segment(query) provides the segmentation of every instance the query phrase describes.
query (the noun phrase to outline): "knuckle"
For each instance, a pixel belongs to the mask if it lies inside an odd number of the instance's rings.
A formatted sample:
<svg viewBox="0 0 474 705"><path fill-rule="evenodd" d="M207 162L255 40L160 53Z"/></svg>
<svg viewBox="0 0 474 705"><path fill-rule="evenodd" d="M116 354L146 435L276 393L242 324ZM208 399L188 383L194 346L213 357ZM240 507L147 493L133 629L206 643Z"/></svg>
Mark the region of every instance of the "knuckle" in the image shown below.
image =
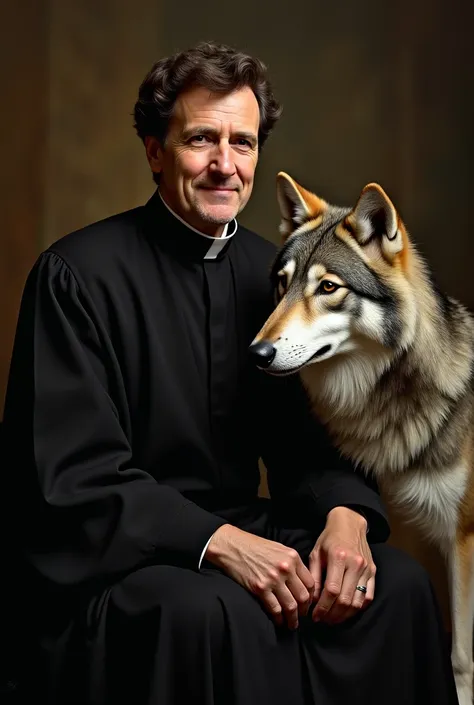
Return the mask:
<svg viewBox="0 0 474 705"><path fill-rule="evenodd" d="M340 595L337 600L337 604L341 606L346 607L350 606L352 602L352 600L349 596L345 595Z"/></svg>
<svg viewBox="0 0 474 705"><path fill-rule="evenodd" d="M364 604L369 604L373 602L373 596L366 596L365 601L364 599Z"/></svg>
<svg viewBox="0 0 474 705"><path fill-rule="evenodd" d="M331 583L326 586L327 593L328 593L330 597L337 597L339 594L339 587L336 585Z"/></svg>
<svg viewBox="0 0 474 705"><path fill-rule="evenodd" d="M301 602L299 603L308 601L310 596L309 591L305 589L300 592L298 596L298 601Z"/></svg>
<svg viewBox="0 0 474 705"><path fill-rule="evenodd" d="M279 574L277 570L270 570L268 573L268 582L270 583L274 583L278 580L279 576Z"/></svg>
<svg viewBox="0 0 474 705"><path fill-rule="evenodd" d="M290 563L287 561L280 561L278 564L278 568L280 573L287 574L290 572L291 568Z"/></svg>
<svg viewBox="0 0 474 705"><path fill-rule="evenodd" d="M355 565L359 570L363 569L364 571L367 567L367 563L366 559L361 555L359 554L355 556L353 560Z"/></svg>
<svg viewBox="0 0 474 705"><path fill-rule="evenodd" d="M270 611L274 614L276 615L281 614L282 610L281 605L277 603L270 605Z"/></svg>
<svg viewBox="0 0 474 705"><path fill-rule="evenodd" d="M298 606L296 601L291 601L285 606L285 610L288 612L294 612L296 611Z"/></svg>
<svg viewBox="0 0 474 705"><path fill-rule="evenodd" d="M287 554L288 560L290 564L294 564L298 560L299 556L298 552L294 549L290 548Z"/></svg>
<svg viewBox="0 0 474 705"><path fill-rule="evenodd" d="M266 581L262 579L255 582L253 587L253 591L258 594L260 594L264 592L268 589L268 586Z"/></svg>
<svg viewBox="0 0 474 705"><path fill-rule="evenodd" d="M376 565L372 562L370 565L370 570L372 577L376 575L377 569Z"/></svg>
<svg viewBox="0 0 474 705"><path fill-rule="evenodd" d="M344 561L347 555L345 550L341 548L336 548L334 551L334 555L336 559L340 561Z"/></svg>

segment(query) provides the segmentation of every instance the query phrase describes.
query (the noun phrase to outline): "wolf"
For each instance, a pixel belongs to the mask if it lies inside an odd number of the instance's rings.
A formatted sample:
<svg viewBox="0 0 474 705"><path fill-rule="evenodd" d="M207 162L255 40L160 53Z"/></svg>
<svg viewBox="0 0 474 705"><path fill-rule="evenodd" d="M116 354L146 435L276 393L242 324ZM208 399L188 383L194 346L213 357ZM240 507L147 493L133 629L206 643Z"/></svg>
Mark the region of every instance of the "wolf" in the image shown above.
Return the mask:
<svg viewBox="0 0 474 705"><path fill-rule="evenodd" d="M277 194L281 217L282 243L270 274L275 294L275 308L249 347L258 367L273 375L300 374L316 416L322 421L339 451L367 474L372 474L394 503L400 507L407 523L415 522L427 538L438 546L447 563L452 625L452 661L460 705L472 705L474 593L474 433L473 428L474 318L466 307L439 291L426 261L416 247L397 209L379 183L369 183L363 188L352 207L336 207L305 188L283 171L277 175Z"/></svg>

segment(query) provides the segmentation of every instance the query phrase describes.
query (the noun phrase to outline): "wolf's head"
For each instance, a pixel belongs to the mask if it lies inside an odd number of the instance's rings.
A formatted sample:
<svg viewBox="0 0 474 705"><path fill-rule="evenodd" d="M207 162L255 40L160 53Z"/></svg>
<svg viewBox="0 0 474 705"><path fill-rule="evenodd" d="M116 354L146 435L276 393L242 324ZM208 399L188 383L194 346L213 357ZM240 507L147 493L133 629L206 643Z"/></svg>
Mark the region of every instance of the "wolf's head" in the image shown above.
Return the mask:
<svg viewBox="0 0 474 705"><path fill-rule="evenodd" d="M280 229L283 237L283 244L271 273L276 297L276 308L254 340L250 348L258 366L275 375L290 374L307 366L329 361L335 362L363 354L364 360L371 359L380 367L409 346L414 337L417 315L417 292L413 284L419 264L405 227L390 199L377 183L365 185L353 209L333 206L302 187L282 171L277 178L277 192L282 218Z"/></svg>

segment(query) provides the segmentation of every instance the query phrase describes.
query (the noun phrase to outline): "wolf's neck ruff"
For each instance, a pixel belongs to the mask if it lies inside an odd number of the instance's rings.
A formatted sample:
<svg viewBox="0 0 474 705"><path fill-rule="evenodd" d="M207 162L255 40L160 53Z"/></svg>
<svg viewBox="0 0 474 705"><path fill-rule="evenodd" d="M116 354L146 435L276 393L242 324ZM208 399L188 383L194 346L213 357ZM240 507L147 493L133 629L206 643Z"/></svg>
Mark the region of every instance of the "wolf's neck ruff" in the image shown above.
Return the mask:
<svg viewBox="0 0 474 705"><path fill-rule="evenodd" d="M443 311L430 290L429 281L418 278L418 309L412 339L407 347L391 351L376 344L365 343L358 349L303 368L300 374L310 396L316 414L325 424L341 451L366 470L380 476L390 472L401 472L422 467L429 468L446 467L452 463L459 447L452 437L452 428L448 421L455 415L459 416L472 372L472 346L474 342L474 326L468 312L455 302L453 311ZM458 326L462 322L464 335L446 340L446 330L453 330L453 316ZM463 421L461 417L456 425L458 432Z"/></svg>

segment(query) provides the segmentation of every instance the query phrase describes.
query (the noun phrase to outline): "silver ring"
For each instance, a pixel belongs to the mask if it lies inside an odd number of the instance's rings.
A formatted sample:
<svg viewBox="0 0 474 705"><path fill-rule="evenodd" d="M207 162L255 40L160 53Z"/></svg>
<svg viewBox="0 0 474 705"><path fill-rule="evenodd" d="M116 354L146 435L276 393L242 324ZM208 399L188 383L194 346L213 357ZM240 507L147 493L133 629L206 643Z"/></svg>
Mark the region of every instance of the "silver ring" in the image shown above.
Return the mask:
<svg viewBox="0 0 474 705"><path fill-rule="evenodd" d="M367 591L367 587L361 585L357 585L359 586L356 586L356 590L357 590L365 594Z"/></svg>

